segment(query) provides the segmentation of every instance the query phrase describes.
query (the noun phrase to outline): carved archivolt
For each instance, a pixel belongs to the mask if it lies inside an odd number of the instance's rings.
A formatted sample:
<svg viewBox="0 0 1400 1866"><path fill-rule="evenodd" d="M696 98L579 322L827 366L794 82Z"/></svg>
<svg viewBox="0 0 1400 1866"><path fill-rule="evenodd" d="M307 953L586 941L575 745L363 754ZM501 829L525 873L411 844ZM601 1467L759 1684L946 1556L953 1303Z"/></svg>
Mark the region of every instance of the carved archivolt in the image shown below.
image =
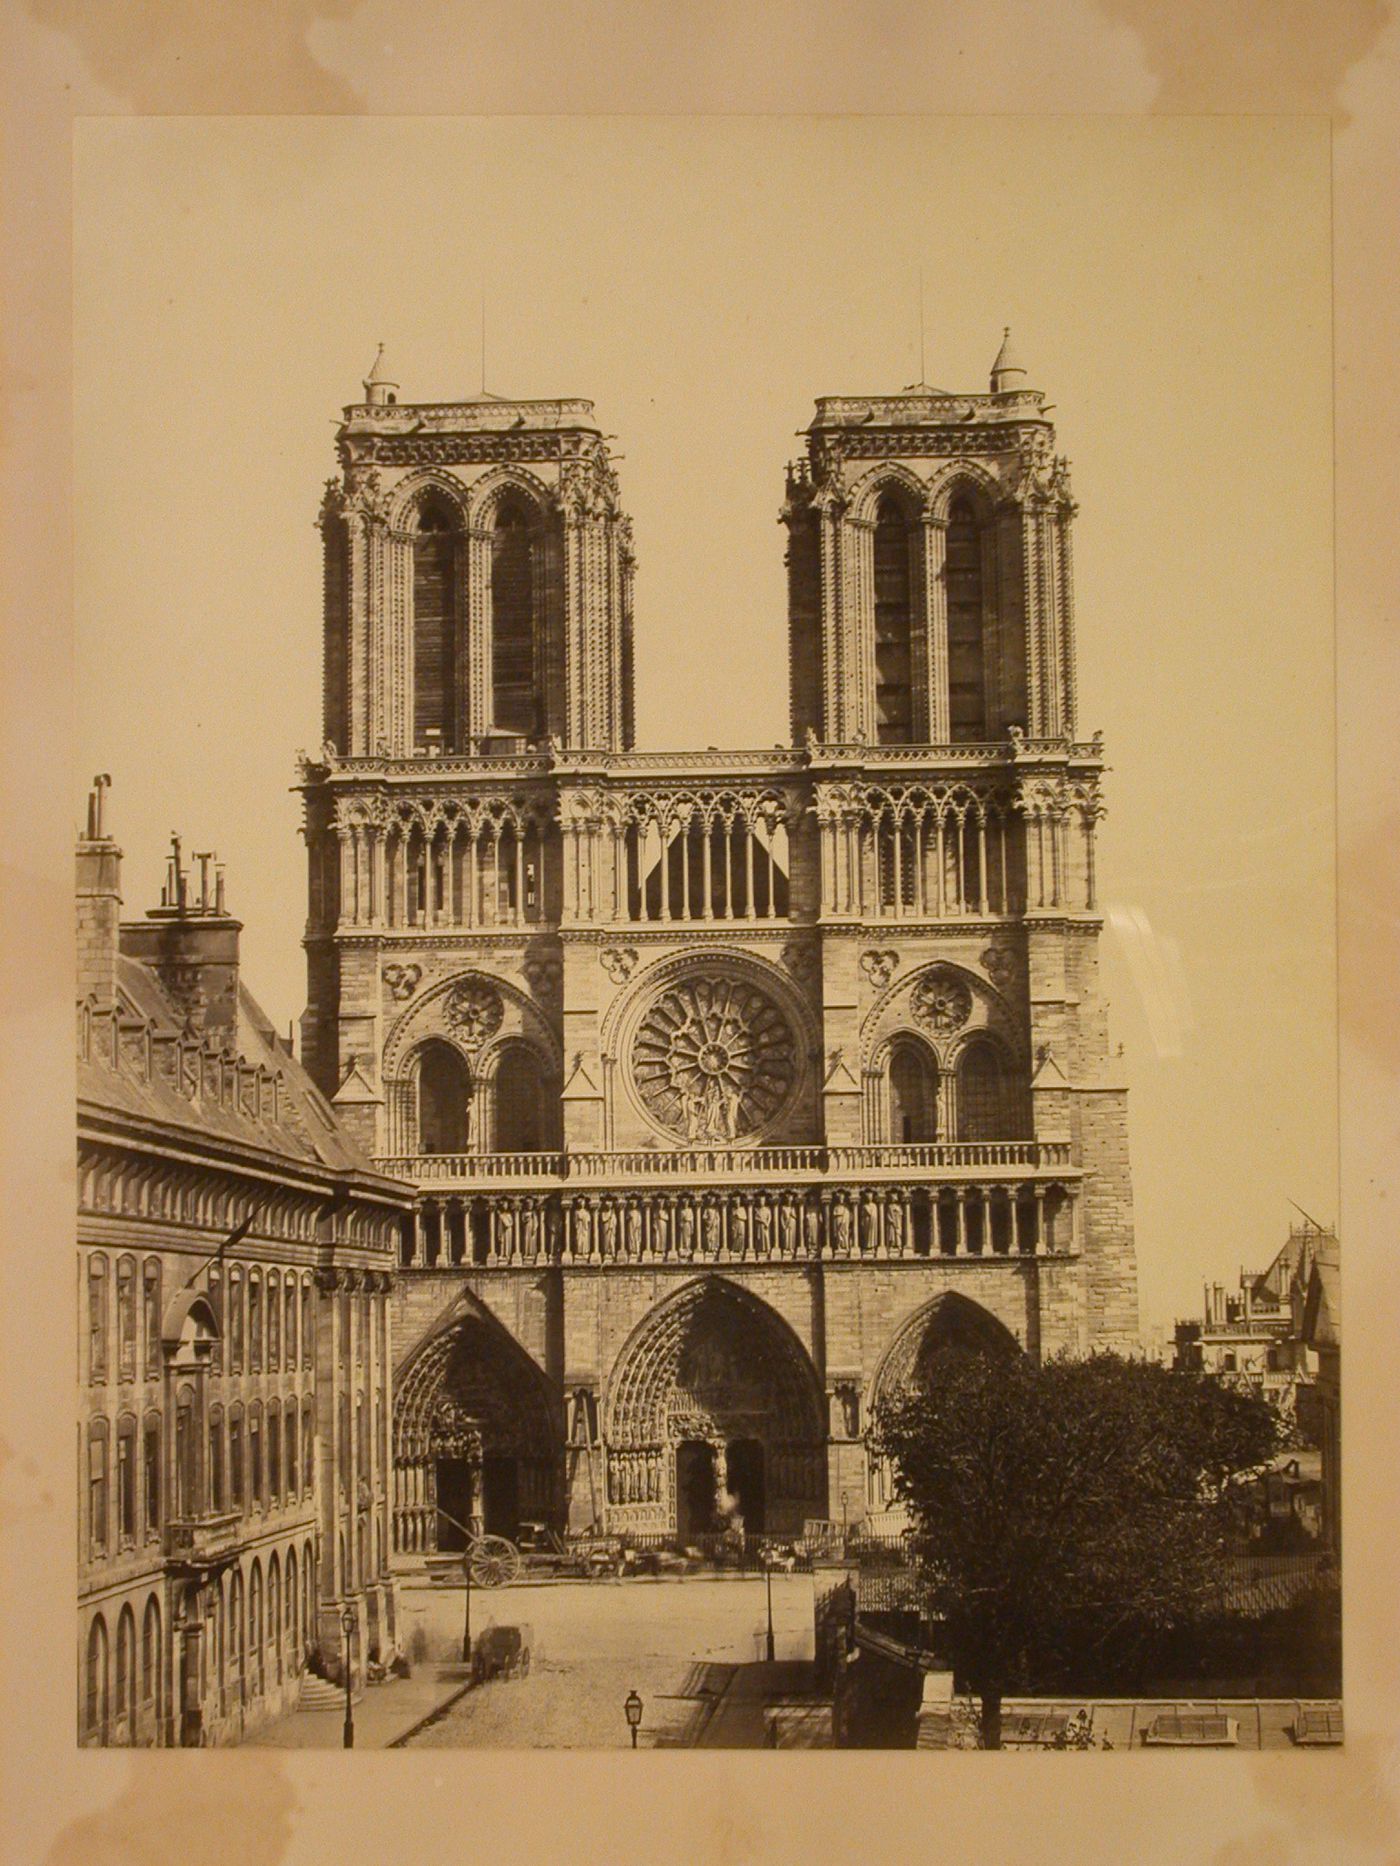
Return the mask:
<svg viewBox="0 0 1400 1866"><path fill-rule="evenodd" d="M989 1035L998 1042L1009 1062L1021 1056L1024 1046L1019 1021L1000 991L974 973L942 959L915 969L891 985L869 1013L862 1028L861 1058L866 1069L874 1067L895 1037L904 1032L916 1033L930 1045L943 1069L950 1068L961 1045L976 1035Z"/></svg>
<svg viewBox="0 0 1400 1866"><path fill-rule="evenodd" d="M474 1055L474 1067L479 1067L482 1052L514 1039L522 1039L548 1064L550 1073L558 1074L563 1056L550 1021L528 995L504 979L474 971L443 979L420 991L389 1032L383 1053L383 1076L386 1081L398 1078L407 1066L410 1053L428 1037L442 1037Z"/></svg>
<svg viewBox="0 0 1400 1866"><path fill-rule="evenodd" d="M797 1036L778 1005L757 984L699 968L669 984L653 997L639 1021L631 1046L630 1065L637 1091L650 1116L670 1133L691 1142L730 1143L760 1134L790 1100L799 1071Z"/></svg>
<svg viewBox="0 0 1400 1866"><path fill-rule="evenodd" d="M1020 1351L1020 1345L1004 1324L981 1305L955 1291L946 1291L921 1306L897 1328L870 1382L866 1416L870 1416L883 1399L897 1395L921 1377L930 1357L940 1348L952 1346L1008 1358Z"/></svg>
<svg viewBox="0 0 1400 1866"><path fill-rule="evenodd" d="M672 1445L686 1437L723 1439L752 1434L771 1447L818 1448L825 1440L823 1405L814 1367L789 1325L761 1301L721 1277L705 1277L685 1286L646 1317L621 1352L608 1385L605 1432L608 1444L619 1449Z"/></svg>

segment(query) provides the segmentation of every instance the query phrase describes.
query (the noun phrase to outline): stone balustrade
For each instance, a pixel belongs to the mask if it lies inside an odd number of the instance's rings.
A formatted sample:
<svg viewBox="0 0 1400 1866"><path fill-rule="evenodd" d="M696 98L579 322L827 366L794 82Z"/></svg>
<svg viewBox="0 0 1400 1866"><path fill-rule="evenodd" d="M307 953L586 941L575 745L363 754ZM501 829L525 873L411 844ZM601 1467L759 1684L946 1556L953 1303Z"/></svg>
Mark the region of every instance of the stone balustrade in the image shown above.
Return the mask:
<svg viewBox="0 0 1400 1866"><path fill-rule="evenodd" d="M383 1171L429 1188L450 1182L454 1189L514 1182L536 1186L581 1182L729 1182L735 1179L770 1182L774 1177L818 1181L834 1176L863 1178L916 1174L952 1179L985 1175L989 1169L1062 1170L1071 1168L1071 1147L1067 1141L991 1140L917 1143L882 1143L844 1146L694 1147L458 1154L454 1153L381 1156L376 1163Z"/></svg>

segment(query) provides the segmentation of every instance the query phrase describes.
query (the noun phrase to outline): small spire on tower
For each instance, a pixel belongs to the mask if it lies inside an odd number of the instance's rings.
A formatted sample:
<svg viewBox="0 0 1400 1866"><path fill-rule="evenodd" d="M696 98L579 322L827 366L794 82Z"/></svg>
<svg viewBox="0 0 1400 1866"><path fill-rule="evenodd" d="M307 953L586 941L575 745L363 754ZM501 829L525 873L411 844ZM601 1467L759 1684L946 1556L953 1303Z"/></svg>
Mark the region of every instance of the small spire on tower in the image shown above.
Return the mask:
<svg viewBox="0 0 1400 1866"><path fill-rule="evenodd" d="M380 342L371 370L363 383L367 402L371 405L384 405L396 402L398 385L384 361L384 344Z"/></svg>
<svg viewBox="0 0 1400 1866"><path fill-rule="evenodd" d="M1011 342L1009 325L1003 330L1003 340L992 369L990 383L992 393L996 394L1018 390L1025 386L1027 372Z"/></svg>

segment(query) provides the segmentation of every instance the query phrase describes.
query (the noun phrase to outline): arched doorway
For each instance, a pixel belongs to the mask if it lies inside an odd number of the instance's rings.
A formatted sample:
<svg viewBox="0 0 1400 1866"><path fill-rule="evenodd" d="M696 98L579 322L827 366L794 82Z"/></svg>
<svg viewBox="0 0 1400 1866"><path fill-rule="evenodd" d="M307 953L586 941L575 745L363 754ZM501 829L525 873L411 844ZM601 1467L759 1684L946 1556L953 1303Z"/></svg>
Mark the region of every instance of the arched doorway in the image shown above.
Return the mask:
<svg viewBox="0 0 1400 1866"><path fill-rule="evenodd" d="M428 1340L396 1378L395 1463L400 1476L394 1526L396 1554L462 1547L466 1530L516 1537L523 1520L561 1521L563 1452L558 1406L541 1371L503 1326L484 1310L474 1307Z"/></svg>
<svg viewBox="0 0 1400 1866"><path fill-rule="evenodd" d="M609 1383L606 1411L607 1513L611 1528L696 1534L742 1521L748 1533L798 1533L805 1518L826 1514L826 1436L820 1387L812 1363L795 1334L775 1311L737 1285L712 1275L688 1284L647 1316L622 1351Z"/></svg>
<svg viewBox="0 0 1400 1866"><path fill-rule="evenodd" d="M419 1152L432 1155L465 1153L471 1148L472 1073L465 1059L451 1044L433 1038L422 1045L417 1057Z"/></svg>

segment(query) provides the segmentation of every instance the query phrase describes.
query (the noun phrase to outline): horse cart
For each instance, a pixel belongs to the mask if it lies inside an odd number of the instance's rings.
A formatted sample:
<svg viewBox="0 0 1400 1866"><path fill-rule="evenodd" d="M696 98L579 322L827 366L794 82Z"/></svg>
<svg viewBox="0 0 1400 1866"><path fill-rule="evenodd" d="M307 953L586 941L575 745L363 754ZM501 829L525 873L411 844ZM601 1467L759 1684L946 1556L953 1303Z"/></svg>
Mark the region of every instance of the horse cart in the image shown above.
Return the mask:
<svg viewBox="0 0 1400 1866"><path fill-rule="evenodd" d="M431 1581L446 1586L460 1581L465 1564L474 1587L495 1588L526 1579L573 1578L589 1579L623 1572L623 1553L617 1538L592 1535L566 1537L545 1522L522 1522L517 1541L494 1534L470 1534L462 1551L429 1555L426 1564Z"/></svg>
<svg viewBox="0 0 1400 1866"><path fill-rule="evenodd" d="M480 1685L499 1678L509 1679L529 1676L533 1636L531 1626L510 1624L488 1626L477 1637L472 1647L471 1676L473 1684Z"/></svg>

